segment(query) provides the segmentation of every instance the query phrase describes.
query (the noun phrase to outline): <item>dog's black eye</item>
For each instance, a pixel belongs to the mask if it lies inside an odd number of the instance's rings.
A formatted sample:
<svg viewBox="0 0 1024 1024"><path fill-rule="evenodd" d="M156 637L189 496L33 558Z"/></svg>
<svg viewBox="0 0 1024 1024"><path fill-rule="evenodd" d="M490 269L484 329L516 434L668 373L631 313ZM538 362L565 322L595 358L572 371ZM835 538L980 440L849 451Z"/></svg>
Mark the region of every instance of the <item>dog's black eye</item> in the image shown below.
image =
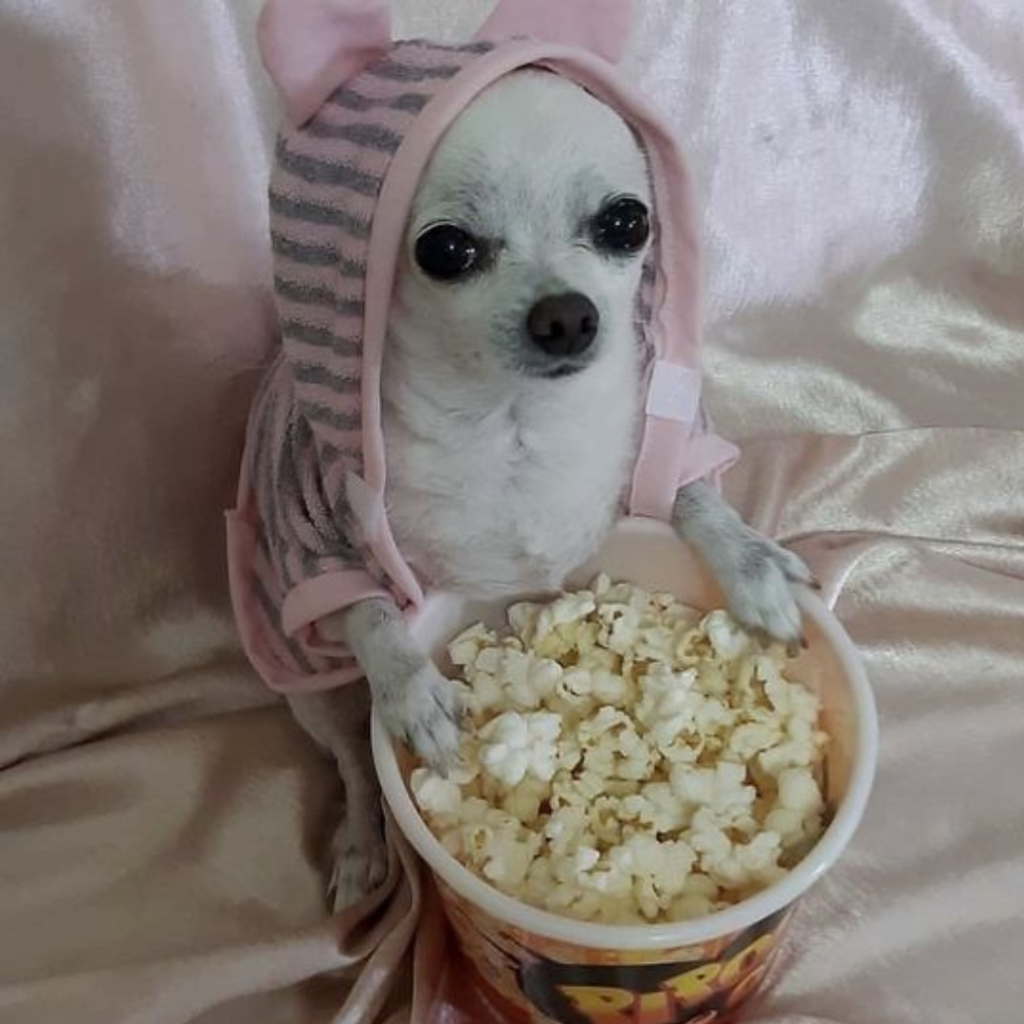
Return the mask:
<svg viewBox="0 0 1024 1024"><path fill-rule="evenodd" d="M599 249L615 254L630 254L638 252L646 243L650 233L650 223L648 209L639 199L624 197L612 201L597 215L592 224L593 241Z"/></svg>
<svg viewBox="0 0 1024 1024"><path fill-rule="evenodd" d="M483 256L483 245L464 229L452 224L439 224L425 230L417 239L415 249L416 262L428 276L441 281L452 281L469 274L477 265Z"/></svg>

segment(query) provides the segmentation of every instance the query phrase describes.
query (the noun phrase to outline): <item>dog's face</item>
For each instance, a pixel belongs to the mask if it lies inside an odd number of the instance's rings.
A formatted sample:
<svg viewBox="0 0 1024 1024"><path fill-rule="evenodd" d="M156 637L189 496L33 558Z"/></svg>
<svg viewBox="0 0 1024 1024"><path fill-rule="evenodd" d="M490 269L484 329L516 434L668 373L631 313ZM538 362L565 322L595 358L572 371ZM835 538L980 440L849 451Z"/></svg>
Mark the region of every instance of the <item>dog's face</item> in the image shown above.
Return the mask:
<svg viewBox="0 0 1024 1024"><path fill-rule="evenodd" d="M436 358L476 377L509 375L551 379L574 375L613 352L635 346L635 301L650 234L651 196L646 160L628 126L610 109L572 83L543 71L525 71L509 76L488 89L459 116L436 150L416 198L399 267L392 309L393 324L415 331Z"/></svg>

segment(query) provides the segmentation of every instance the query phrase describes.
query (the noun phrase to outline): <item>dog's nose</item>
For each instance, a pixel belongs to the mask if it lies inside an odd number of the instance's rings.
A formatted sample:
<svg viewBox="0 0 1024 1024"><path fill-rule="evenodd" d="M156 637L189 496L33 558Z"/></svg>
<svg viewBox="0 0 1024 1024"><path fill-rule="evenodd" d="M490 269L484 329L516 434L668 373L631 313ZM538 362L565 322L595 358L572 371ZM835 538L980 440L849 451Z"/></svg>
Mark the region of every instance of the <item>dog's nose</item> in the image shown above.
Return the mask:
<svg viewBox="0 0 1024 1024"><path fill-rule="evenodd" d="M597 335L600 317L597 309L591 300L581 293L568 293L546 297L538 301L528 314L527 325L530 336L536 345L545 352L554 356L571 356L580 354L590 347Z"/></svg>

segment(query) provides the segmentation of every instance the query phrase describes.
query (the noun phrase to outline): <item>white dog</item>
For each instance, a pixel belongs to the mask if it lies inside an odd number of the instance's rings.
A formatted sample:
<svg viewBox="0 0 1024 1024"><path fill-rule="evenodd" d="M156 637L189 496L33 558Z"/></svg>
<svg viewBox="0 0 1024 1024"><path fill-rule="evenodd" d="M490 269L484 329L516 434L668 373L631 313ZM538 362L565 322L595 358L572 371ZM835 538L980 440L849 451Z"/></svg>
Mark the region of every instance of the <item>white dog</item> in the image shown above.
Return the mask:
<svg viewBox="0 0 1024 1024"><path fill-rule="evenodd" d="M409 565L438 586L489 596L550 589L594 551L618 514L640 437L640 368L633 320L650 227L651 187L645 157L628 126L608 107L562 77L524 70L492 85L459 116L442 140L419 187L394 290L382 382L382 417L388 468L387 509L394 536ZM373 700L386 725L425 759L442 766L456 754L460 714L451 687L410 637L403 616L390 600L374 597L319 623L322 635L346 642L365 674ZM791 586L813 582L802 560L748 529L708 483L693 483L678 492L673 520L680 538L695 547L719 581L736 617L748 627L791 643L800 639L800 621ZM288 698L297 719L337 760L347 790L348 813L335 841L334 899L344 907L379 882L385 872L378 797L367 737L367 690L353 687Z"/></svg>

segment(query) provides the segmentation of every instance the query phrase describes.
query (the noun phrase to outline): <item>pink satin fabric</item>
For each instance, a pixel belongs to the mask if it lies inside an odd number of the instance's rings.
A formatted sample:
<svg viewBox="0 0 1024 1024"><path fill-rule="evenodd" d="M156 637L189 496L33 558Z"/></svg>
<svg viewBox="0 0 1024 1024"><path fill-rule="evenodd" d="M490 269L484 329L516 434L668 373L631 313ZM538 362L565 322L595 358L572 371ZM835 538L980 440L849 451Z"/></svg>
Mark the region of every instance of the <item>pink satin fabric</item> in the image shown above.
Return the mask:
<svg viewBox="0 0 1024 1024"><path fill-rule="evenodd" d="M408 951L426 893L405 847L395 843L391 885L378 906L332 920L323 908L324 844L337 811L336 777L245 665L228 611L220 510L230 502L248 400L272 341L265 190L275 99L254 52L255 0L8 1L0 7L0 563L0 1023L5 1024L435 1024L480 1024L480 1014L440 1008L431 985L453 961L427 912L414 990ZM1015 0L886 0L693 4L647 0L628 66L679 129L696 173L706 247L706 383L717 428L746 447L725 486L743 513L808 556L868 660L881 708L883 745L874 799L851 850L805 902L788 941L780 982L750 1019L758 1024L979 1024L1020 1019L1024 990L1024 354L1024 11ZM489 14L489 0L403 1L393 17L399 33L467 40Z"/></svg>

